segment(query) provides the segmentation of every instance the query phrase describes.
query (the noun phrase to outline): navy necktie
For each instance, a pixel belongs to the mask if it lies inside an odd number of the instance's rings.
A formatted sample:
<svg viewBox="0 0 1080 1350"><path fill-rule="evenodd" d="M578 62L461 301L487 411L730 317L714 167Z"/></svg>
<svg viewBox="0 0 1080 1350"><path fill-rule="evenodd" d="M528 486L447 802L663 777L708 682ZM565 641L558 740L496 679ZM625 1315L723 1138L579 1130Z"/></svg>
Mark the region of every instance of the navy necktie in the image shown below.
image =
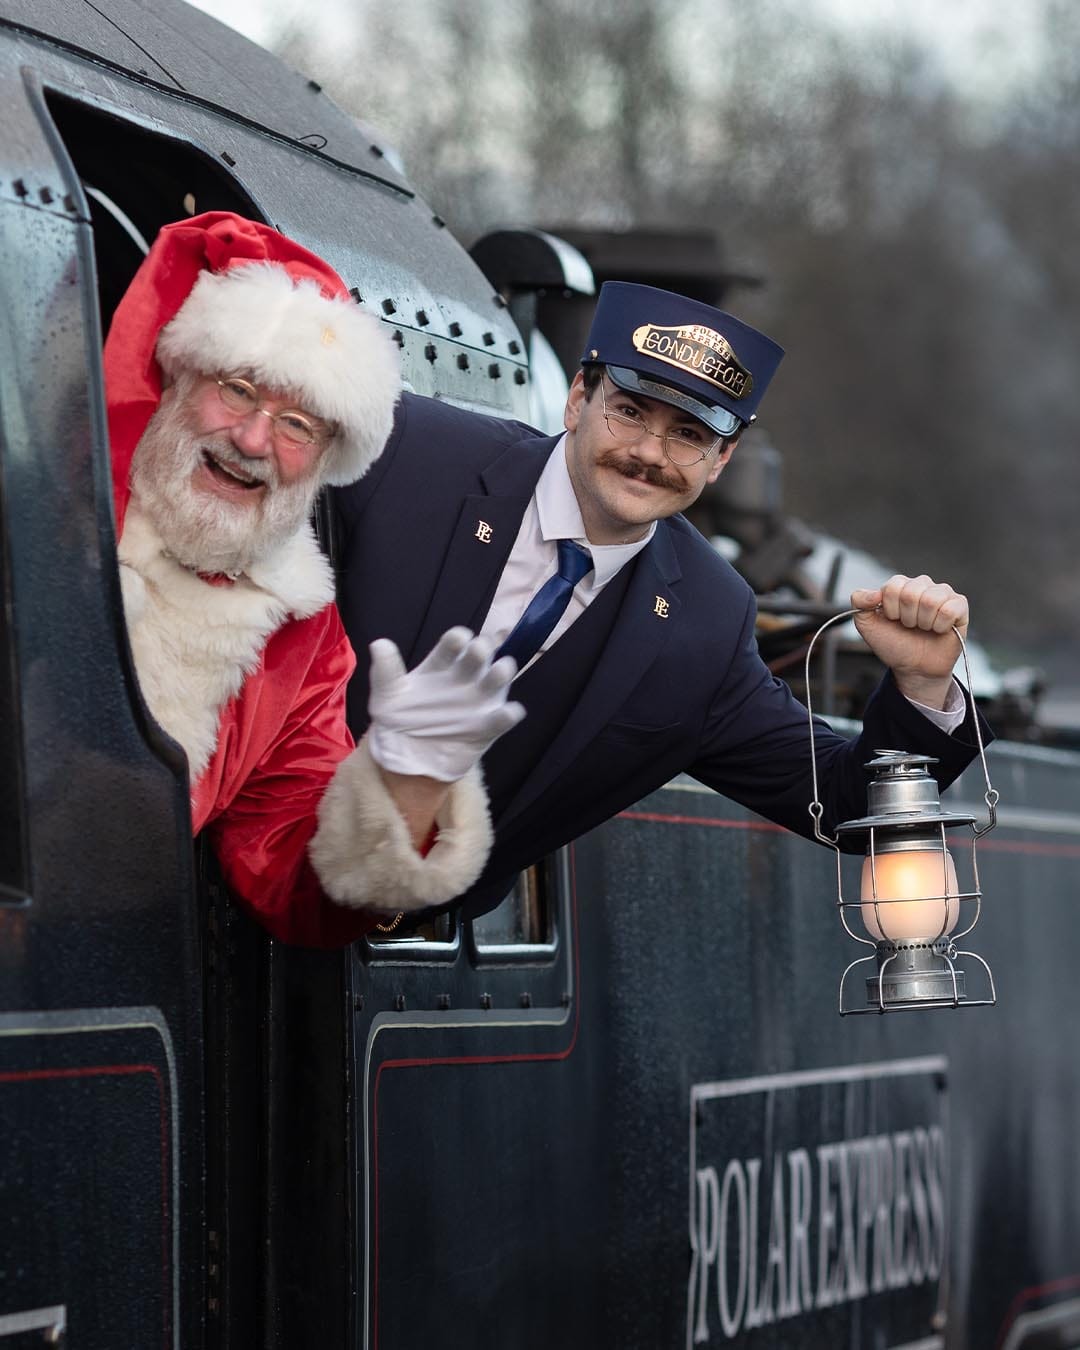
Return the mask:
<svg viewBox="0 0 1080 1350"><path fill-rule="evenodd" d="M520 670L540 648L563 614L576 585L593 567L591 556L585 549L571 540L564 539L557 541L558 559L558 573L544 583L531 600L518 622L496 652L496 659L506 655L514 656Z"/></svg>

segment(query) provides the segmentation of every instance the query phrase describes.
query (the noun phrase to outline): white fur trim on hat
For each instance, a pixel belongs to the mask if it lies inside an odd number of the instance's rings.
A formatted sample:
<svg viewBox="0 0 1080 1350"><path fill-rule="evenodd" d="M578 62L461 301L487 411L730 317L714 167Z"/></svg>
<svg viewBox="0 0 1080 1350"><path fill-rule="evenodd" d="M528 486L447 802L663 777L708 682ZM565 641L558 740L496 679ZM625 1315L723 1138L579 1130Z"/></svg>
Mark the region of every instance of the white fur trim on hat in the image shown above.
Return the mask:
<svg viewBox="0 0 1080 1350"><path fill-rule="evenodd" d="M486 793L478 767L452 785L448 799L437 816L438 838L426 856L420 856L367 748L363 741L339 766L318 807L319 826L309 845L309 859L327 895L342 905L389 913L410 912L450 901L463 893L480 875L489 854L493 838Z"/></svg>
<svg viewBox="0 0 1080 1350"><path fill-rule="evenodd" d="M282 265L251 261L220 272L202 272L178 313L162 330L155 350L162 369L171 377L179 366L210 374L249 372L254 381L294 395L300 405L321 418L336 423L339 430L326 453L320 480L329 485L343 485L359 479L381 452L389 436L400 385L398 349L379 321L344 298L327 298L313 279L294 280Z"/></svg>

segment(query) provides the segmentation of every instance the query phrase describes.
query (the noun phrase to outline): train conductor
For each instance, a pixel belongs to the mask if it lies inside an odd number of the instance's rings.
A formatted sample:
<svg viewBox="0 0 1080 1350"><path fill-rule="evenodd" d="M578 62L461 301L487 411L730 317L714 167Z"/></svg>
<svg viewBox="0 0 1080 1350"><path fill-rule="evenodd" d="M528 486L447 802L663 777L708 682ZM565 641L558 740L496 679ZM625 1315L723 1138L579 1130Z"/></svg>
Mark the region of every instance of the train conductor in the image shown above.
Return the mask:
<svg viewBox="0 0 1080 1350"><path fill-rule="evenodd" d="M745 581L679 513L723 472L784 355L778 344L734 317L702 303L651 287L610 281L602 289L580 369L568 392L562 437L408 394L400 401L387 449L363 479L336 492L342 530L340 608L351 642L361 652L377 637L393 638L410 668L426 655L446 628L464 624L516 658L521 668L512 691L528 715L489 749L483 763L496 840L481 878L458 899L472 915L499 904L520 870L684 772L789 829L811 833L807 711L763 663L755 646L755 599ZM969 617L966 597L929 578L896 576L879 590L854 592L858 631L888 669L866 710L863 733L851 742L821 726L818 756L824 827L865 812L865 764L878 746L900 746L936 757L935 774L946 787L977 753L970 702L951 674ZM348 722L357 737L368 727L367 663L361 660L348 692ZM419 746L416 757L393 764L401 772L440 777L436 746Z"/></svg>

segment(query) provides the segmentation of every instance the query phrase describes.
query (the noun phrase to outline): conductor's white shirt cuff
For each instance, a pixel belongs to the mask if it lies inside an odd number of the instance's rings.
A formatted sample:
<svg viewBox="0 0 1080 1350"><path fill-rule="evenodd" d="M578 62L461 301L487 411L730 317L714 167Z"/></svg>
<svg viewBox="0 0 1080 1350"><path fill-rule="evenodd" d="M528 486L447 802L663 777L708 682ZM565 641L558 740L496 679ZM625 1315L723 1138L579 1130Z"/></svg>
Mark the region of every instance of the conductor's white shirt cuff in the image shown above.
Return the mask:
<svg viewBox="0 0 1080 1350"><path fill-rule="evenodd" d="M944 709L937 709L923 704L913 699L907 699L925 717L947 734L953 734L964 721L967 709L963 692L957 681L953 679Z"/></svg>

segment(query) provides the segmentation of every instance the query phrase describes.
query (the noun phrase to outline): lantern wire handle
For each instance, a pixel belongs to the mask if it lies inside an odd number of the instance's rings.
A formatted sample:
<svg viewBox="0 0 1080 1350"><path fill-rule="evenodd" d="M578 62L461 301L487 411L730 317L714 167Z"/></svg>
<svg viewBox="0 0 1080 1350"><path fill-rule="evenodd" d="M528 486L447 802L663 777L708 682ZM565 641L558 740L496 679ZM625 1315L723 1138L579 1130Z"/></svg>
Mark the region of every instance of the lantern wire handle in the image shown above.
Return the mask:
<svg viewBox="0 0 1080 1350"><path fill-rule="evenodd" d="M974 715L973 719L976 738L986 789L984 796L988 811L988 822L985 826L975 829L973 836L977 839L995 827L997 820L996 809L1000 794L991 785L982 735L978 716ZM967 645L959 630L954 627L953 631L960 641L963 657L966 681L969 693L971 688L971 677Z"/></svg>
<svg viewBox="0 0 1080 1350"><path fill-rule="evenodd" d="M814 823L814 832L817 840L832 847L839 853L838 841L824 833L821 828L821 821L823 814L823 806L819 799L819 794L810 679L810 665L814 647L819 638L833 625L851 618L860 611L849 609L829 619L819 627L808 644L804 666L804 677L810 738L813 797L808 809Z"/></svg>
<svg viewBox="0 0 1080 1350"><path fill-rule="evenodd" d="M810 739L813 797L809 807L809 812L814 822L814 831L816 839L840 851L838 841L821 830L823 806L819 799L816 754L810 680L811 657L815 643L832 625L851 619L863 610L849 609L828 619L815 633L808 644L804 666L804 675ZM979 720L977 712L973 719L978 750L986 788L984 796L988 811L988 824L974 830L975 840L992 830L997 822L996 809L1000 794L991 785ZM967 645L960 631L954 626L952 631L960 641L968 693L971 688L971 676Z"/></svg>

